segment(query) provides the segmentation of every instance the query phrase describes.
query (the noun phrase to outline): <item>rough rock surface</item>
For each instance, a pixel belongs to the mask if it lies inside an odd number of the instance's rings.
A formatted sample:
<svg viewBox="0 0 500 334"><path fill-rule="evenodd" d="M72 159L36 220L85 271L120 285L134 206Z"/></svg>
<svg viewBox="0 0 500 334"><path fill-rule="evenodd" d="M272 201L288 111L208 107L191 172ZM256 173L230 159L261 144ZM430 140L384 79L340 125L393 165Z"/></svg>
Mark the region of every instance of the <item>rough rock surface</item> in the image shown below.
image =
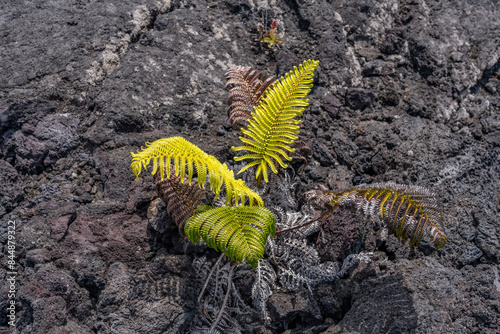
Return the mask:
<svg viewBox="0 0 500 334"><path fill-rule="evenodd" d="M436 252L425 242L413 251L376 231L365 235L360 226L367 223L340 212L325 222L323 239L314 240L323 260L339 260L352 251L374 251L372 263L360 265L349 275L331 284L318 285L313 291L278 291L267 304L277 323L240 323L243 333L498 333L500 318L500 25L497 1L396 1L168 0L113 0L99 1L59 1L5 2L0 5L0 183L2 187L0 194L0 333L11 333L6 317L8 303L7 222L16 221L16 328L18 333L174 333L186 331L197 309L196 300L200 285L190 264L194 254L205 250L186 247L175 228L148 226L148 208L156 196L150 175L135 182L130 166L130 154L147 141L180 134L233 167L231 146L237 144L238 132L228 127L223 73L233 65L250 65L278 77L308 57L321 61L309 105L304 114L301 133L313 153L303 173L298 173L302 190L323 182L330 190L363 183L390 181L426 186L437 192L445 208L448 243ZM272 51L256 42L259 22L269 26L274 19L283 43Z"/></svg>

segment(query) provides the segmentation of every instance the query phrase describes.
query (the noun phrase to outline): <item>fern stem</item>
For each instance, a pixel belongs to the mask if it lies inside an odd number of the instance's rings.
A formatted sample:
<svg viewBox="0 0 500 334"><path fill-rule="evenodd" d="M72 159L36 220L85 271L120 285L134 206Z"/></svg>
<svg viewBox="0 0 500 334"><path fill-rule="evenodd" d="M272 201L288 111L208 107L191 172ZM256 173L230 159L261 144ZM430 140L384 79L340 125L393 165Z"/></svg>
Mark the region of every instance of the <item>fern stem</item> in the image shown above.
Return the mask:
<svg viewBox="0 0 500 334"><path fill-rule="evenodd" d="M289 232L309 225L315 222L320 220L332 212L329 210L327 211L326 211L319 217L313 220L307 222L300 225L295 226L287 229L281 230L276 231L276 235L286 232Z"/></svg>
<svg viewBox="0 0 500 334"><path fill-rule="evenodd" d="M209 274L201 291L198 297L198 298L197 302L199 306L202 297L210 279L213 274L213 273L218 266L225 254L223 253L222 253L217 260L215 264L212 268Z"/></svg>
<svg viewBox="0 0 500 334"><path fill-rule="evenodd" d="M237 264L233 263L230 268L230 269L227 280L228 281L227 286L227 290L220 310L216 319L212 325L210 329L210 331L214 331L223 314L226 305L229 298L229 296L232 286L232 278L234 271L234 269Z"/></svg>
<svg viewBox="0 0 500 334"><path fill-rule="evenodd" d="M262 174L259 174L256 180L257 182L257 188L261 189L260 188L260 186L262 178Z"/></svg>

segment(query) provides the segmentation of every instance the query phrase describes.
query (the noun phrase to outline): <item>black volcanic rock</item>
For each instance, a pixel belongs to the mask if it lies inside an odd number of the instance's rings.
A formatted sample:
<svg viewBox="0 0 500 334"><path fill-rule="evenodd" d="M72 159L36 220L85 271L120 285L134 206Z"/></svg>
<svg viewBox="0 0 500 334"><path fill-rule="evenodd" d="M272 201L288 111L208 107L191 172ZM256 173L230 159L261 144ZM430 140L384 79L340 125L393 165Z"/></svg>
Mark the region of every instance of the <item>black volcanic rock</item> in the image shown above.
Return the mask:
<svg viewBox="0 0 500 334"><path fill-rule="evenodd" d="M150 215L152 201L160 209L151 176L145 172L137 182L130 168L131 154L147 142L170 136L183 136L233 168L231 146L238 146L240 133L228 126L224 72L234 65L248 65L277 78L307 58L321 61L301 124L301 137L311 149L307 167L297 173L298 195L321 182L333 191L362 183L390 181L425 186L436 192L443 206L448 243L437 252L426 242L412 250L361 217L342 210L322 221L323 230L309 238L324 261L342 260L351 252L373 252L372 263L362 264L332 284L322 284L310 290L288 291L278 286L268 304L270 323L248 313L236 317L244 333L270 333L276 330L289 333L497 333L500 326L500 223L500 84L500 22L496 3L489 1L276 1L272 2L237 0L108 1L6 2L0 6L0 192L0 278L7 279L8 223L16 221L17 333L177 333L187 331L198 310L197 295L202 285L191 265L196 256L216 256L201 246L188 246L164 214ZM258 43L258 23L268 27L275 20L282 43L273 49ZM5 317L9 301L7 284L0 284L0 333L11 333ZM250 291L244 291L241 302L251 306Z"/></svg>

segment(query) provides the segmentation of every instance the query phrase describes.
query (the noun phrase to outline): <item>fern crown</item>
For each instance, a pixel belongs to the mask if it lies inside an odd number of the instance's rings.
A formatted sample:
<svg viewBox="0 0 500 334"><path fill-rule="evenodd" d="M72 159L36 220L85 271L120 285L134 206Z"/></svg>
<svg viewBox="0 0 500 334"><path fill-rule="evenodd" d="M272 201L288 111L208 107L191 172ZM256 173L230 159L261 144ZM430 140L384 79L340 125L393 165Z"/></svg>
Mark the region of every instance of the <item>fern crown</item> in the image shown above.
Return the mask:
<svg viewBox="0 0 500 334"><path fill-rule="evenodd" d="M257 166L256 173L257 181L262 177L268 182L267 170L268 166L274 173L278 173L276 162L283 168L288 168L283 159L290 161L292 159L287 153L296 151L291 145L298 139L300 120L295 119L302 114L309 101L305 98L312 88L314 72L320 61L307 60L274 83L272 87L266 91L266 95L254 109L247 128L241 130L245 136L239 139L246 145L238 147L231 147L235 151L244 151L248 153L234 158L236 161L251 160L238 174L253 166Z"/></svg>
<svg viewBox="0 0 500 334"><path fill-rule="evenodd" d="M234 204L245 203L245 196L248 197L250 205L256 203L260 206L263 206L263 202L260 196L255 192L246 186L244 180L235 180L233 171L229 170L226 164L222 164L214 157L206 153L198 147L181 137L169 137L171 138L160 139L150 143L146 143L146 147L137 153L131 152L133 158L131 166L137 181L143 166L145 170L153 159L153 176L160 169L161 180L163 180L166 173L168 179L171 175L171 170L172 158L174 163L175 175L183 181L186 171L186 166L188 171L188 182L191 183L195 167L197 172L199 188L204 188L205 183L208 173L210 176L210 189L217 197L220 193L224 185L226 193L226 203L229 204L234 200Z"/></svg>

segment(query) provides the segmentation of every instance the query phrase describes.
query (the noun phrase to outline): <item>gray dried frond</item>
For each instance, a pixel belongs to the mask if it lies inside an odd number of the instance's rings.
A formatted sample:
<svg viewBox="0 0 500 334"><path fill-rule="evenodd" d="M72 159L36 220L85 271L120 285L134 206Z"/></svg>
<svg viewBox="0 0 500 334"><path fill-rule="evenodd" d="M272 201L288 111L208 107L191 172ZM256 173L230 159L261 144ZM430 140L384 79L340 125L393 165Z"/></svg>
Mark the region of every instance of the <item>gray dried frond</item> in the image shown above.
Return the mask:
<svg viewBox="0 0 500 334"><path fill-rule="evenodd" d="M310 290L319 283L330 282L347 274L349 269L361 261L365 262L369 260L367 254L350 254L343 262L342 267L336 262L327 261L321 264L317 251L303 239L278 237L268 243L269 245L267 250L270 260L278 269L278 277L281 285L288 289L296 290L302 287L306 287Z"/></svg>
<svg viewBox="0 0 500 334"><path fill-rule="evenodd" d="M319 257L317 251L307 243L306 239L287 238L277 237L277 238L268 242L269 248L270 260L278 265L285 264L296 259L300 259L305 265L315 265L319 264Z"/></svg>
<svg viewBox="0 0 500 334"><path fill-rule="evenodd" d="M329 262L322 263L315 266L306 266L305 264L301 263L299 259L295 259L286 267L283 266L279 267L279 276L281 284L288 289L292 290L296 290L303 286L308 288L309 290L318 284L326 282L330 282L340 277L339 273L340 273L339 265L337 263Z"/></svg>
<svg viewBox="0 0 500 334"><path fill-rule="evenodd" d="M351 254L347 256L340 267L338 263L329 261L315 265L307 265L298 259L293 259L286 268L280 266L280 271L279 275L281 284L289 289L295 290L305 285L309 290L317 284L329 282L342 277L348 274L349 270L355 266L360 262L370 262L369 256L365 253L361 253L359 254Z"/></svg>
<svg viewBox="0 0 500 334"><path fill-rule="evenodd" d="M270 319L267 313L266 303L273 292L272 291L276 286L276 280L277 276L274 270L267 260L261 259L255 271L256 278L254 284L252 288L252 296L253 304L257 311L259 312L266 323L270 323Z"/></svg>
<svg viewBox="0 0 500 334"><path fill-rule="evenodd" d="M195 258L192 263L192 265L195 270L197 274L198 278L202 279L207 278L211 270L211 262L207 261L206 257L195 257Z"/></svg>
<svg viewBox="0 0 500 334"><path fill-rule="evenodd" d="M195 329L190 331L189 334L224 334L216 329L212 330L209 328L204 328L200 329Z"/></svg>
<svg viewBox="0 0 500 334"><path fill-rule="evenodd" d="M199 309L191 325L191 332L196 333L206 333L212 327L224 304L224 300L228 286L228 279L230 268L230 262L216 261L215 264L203 257L204 258L197 258L193 261L193 265L199 277L202 281L207 283L206 289L200 301ZM238 323L231 314L240 314L245 312L248 308L243 302L236 289L231 289L229 296L229 301L224 307L222 316L218 321L214 329L222 333L241 333Z"/></svg>
<svg viewBox="0 0 500 334"><path fill-rule="evenodd" d="M270 208L273 212L275 216L276 220L277 230L284 230L298 226L317 218L317 213L312 206L308 205L304 205L299 212L289 211L285 211L279 207L273 206ZM304 238L320 230L320 225L319 221L318 221L299 229L294 230L286 233L289 237L300 238L298 239Z"/></svg>
<svg viewBox="0 0 500 334"><path fill-rule="evenodd" d="M284 169L280 174L276 175L275 181L276 183L274 187L272 187L273 191L270 191L270 196L273 196L273 198L278 198L283 205L287 204L287 207L292 208L296 208L297 204L294 194L295 189L299 182L292 182L293 177Z"/></svg>
<svg viewBox="0 0 500 334"><path fill-rule="evenodd" d="M303 239L287 238L276 238L279 239L269 243L271 248L269 257L278 268L278 275L281 284L288 289L295 290L301 287L306 287L310 289L319 283L331 281L338 278L338 274L340 270L338 264L330 262L321 263L317 251Z"/></svg>

